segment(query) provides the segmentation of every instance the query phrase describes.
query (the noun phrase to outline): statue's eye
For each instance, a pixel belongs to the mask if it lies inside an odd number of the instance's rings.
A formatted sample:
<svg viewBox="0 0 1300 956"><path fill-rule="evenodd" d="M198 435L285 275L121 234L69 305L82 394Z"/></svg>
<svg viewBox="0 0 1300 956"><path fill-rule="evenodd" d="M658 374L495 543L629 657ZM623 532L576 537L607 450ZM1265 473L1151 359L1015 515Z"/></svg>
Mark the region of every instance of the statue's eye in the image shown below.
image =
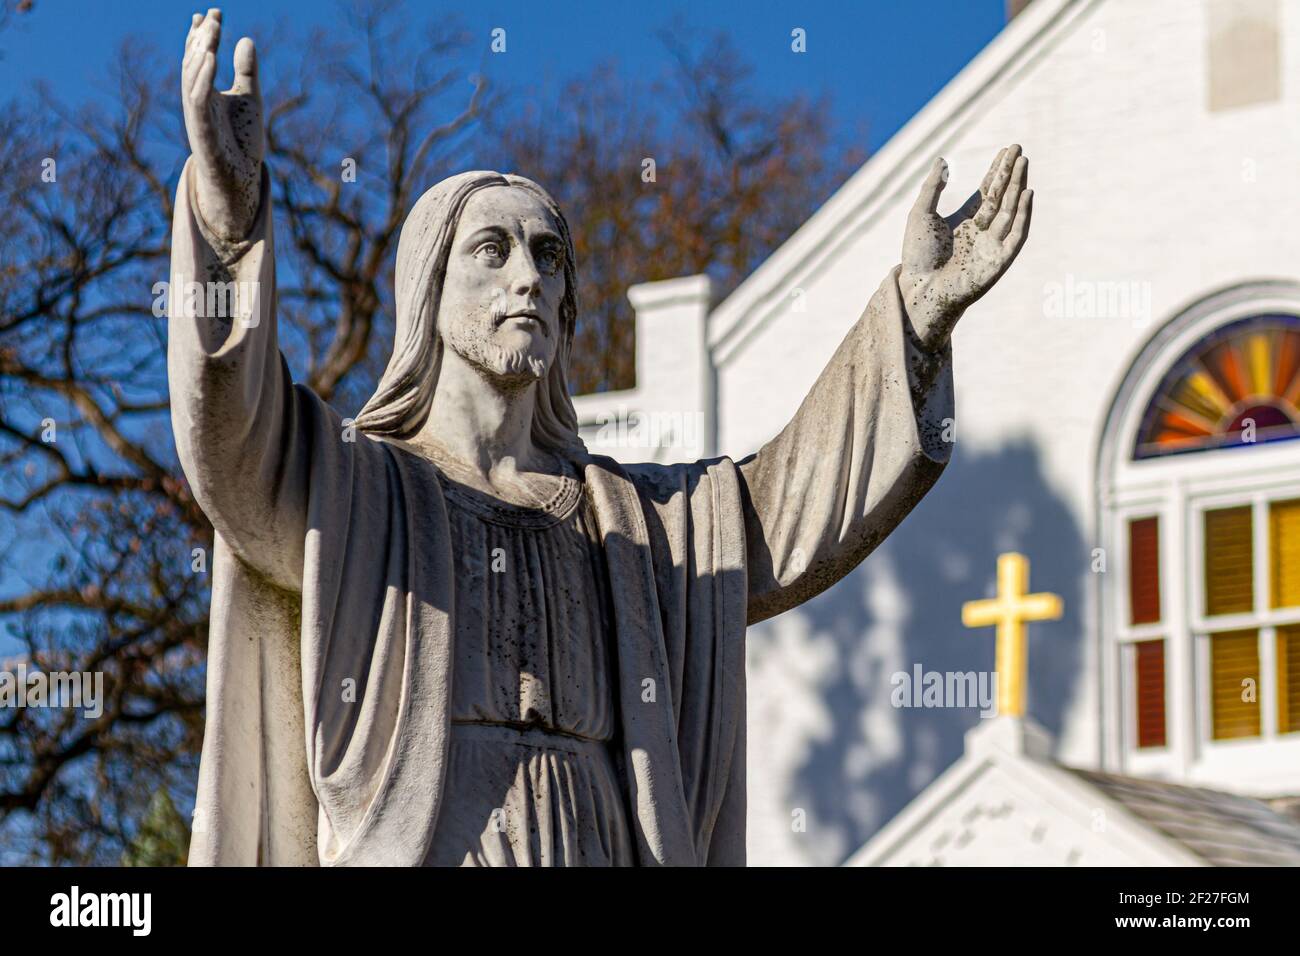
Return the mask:
<svg viewBox="0 0 1300 956"><path fill-rule="evenodd" d="M558 248L551 246L545 246L539 252L536 260L540 269L547 274L555 274L562 267L563 257Z"/></svg>
<svg viewBox="0 0 1300 956"><path fill-rule="evenodd" d="M476 251L476 254L495 260L504 260L506 256L504 245L499 241L493 240L482 243Z"/></svg>

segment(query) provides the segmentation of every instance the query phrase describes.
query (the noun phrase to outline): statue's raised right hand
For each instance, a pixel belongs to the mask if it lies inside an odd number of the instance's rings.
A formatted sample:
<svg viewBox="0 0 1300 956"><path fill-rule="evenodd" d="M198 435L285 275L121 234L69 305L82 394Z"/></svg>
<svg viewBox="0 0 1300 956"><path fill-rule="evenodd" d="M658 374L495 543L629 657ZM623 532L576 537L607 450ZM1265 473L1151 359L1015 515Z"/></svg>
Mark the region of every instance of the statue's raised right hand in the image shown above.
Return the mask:
<svg viewBox="0 0 1300 956"><path fill-rule="evenodd" d="M253 224L259 205L264 138L256 53L252 40L244 36L237 44L234 55L235 81L230 90L221 93L213 89L221 27L221 10L212 7L206 15L194 14L186 42L181 74L184 121L195 164L197 202L204 221L222 238L233 241L245 238Z"/></svg>

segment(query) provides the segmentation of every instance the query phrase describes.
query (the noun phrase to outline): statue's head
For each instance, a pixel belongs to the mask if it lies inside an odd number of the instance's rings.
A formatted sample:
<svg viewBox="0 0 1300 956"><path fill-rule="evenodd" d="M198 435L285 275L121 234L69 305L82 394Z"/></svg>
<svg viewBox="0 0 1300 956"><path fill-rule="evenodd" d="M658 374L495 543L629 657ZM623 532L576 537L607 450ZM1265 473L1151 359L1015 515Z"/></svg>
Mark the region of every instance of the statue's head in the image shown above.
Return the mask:
<svg viewBox="0 0 1300 956"><path fill-rule="evenodd" d="M356 427L375 435L406 438L416 433L426 420L448 350L505 390L536 388L532 433L535 443L555 451L582 449L566 377L577 312L576 265L567 223L553 198L537 184L521 176L478 171L451 176L427 191L416 203L403 227L398 247L396 278L396 334L393 354L376 391L356 418Z"/></svg>

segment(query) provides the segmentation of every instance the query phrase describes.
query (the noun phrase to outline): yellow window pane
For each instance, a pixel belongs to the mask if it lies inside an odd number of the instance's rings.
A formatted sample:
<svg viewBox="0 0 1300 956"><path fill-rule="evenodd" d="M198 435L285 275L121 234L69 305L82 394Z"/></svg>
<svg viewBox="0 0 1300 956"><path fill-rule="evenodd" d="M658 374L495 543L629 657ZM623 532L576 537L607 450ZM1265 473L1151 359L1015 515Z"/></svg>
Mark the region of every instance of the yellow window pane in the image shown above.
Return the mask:
<svg viewBox="0 0 1300 956"><path fill-rule="evenodd" d="M1300 606L1300 499L1270 503L1269 551L1270 557L1271 605L1275 608Z"/></svg>
<svg viewBox="0 0 1300 956"><path fill-rule="evenodd" d="M1225 509L1209 510L1204 513L1205 571L1206 614L1210 616L1253 611L1253 581L1252 509L1249 505Z"/></svg>
<svg viewBox="0 0 1300 956"><path fill-rule="evenodd" d="M1279 628L1277 637L1278 701L1278 726L1281 733L1300 732L1300 624Z"/></svg>
<svg viewBox="0 0 1300 956"><path fill-rule="evenodd" d="M1257 630L1247 630L1210 635L1210 682L1212 725L1213 739L1225 739L1258 736L1261 728L1259 694L1259 660Z"/></svg>

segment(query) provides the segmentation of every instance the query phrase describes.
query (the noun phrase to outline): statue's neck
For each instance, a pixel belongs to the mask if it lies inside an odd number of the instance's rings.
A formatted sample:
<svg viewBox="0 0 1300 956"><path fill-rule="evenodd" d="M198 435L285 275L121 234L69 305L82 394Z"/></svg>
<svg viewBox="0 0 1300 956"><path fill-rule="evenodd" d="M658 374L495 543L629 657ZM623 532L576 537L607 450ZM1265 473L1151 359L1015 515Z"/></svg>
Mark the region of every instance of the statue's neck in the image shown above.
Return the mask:
<svg viewBox="0 0 1300 956"><path fill-rule="evenodd" d="M513 387L495 380L447 348L443 354L437 385L425 424L409 443L417 448L431 444L485 477L490 477L504 461L508 469L524 471L545 470L543 463L546 457L538 451L532 440L532 428L537 386L535 382Z"/></svg>

